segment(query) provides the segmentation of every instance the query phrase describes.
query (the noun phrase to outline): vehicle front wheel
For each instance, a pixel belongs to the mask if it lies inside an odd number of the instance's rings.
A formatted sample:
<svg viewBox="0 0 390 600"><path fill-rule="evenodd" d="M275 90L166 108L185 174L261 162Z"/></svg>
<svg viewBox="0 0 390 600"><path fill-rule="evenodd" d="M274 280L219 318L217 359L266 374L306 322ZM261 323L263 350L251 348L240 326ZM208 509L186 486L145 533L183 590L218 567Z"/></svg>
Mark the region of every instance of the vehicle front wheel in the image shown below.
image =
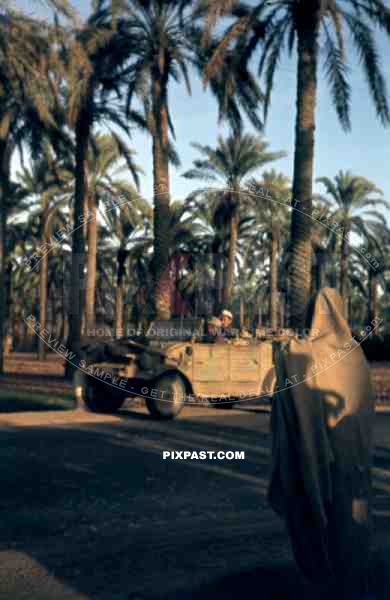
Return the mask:
<svg viewBox="0 0 390 600"><path fill-rule="evenodd" d="M181 411L184 405L186 392L184 381L179 375L173 374L166 374L155 380L149 393L153 392L156 397L145 397L146 406L151 416L161 420L166 420L175 418Z"/></svg>
<svg viewBox="0 0 390 600"><path fill-rule="evenodd" d="M115 414L121 407L125 400L125 396L110 386L101 381L89 376L78 369L74 372L73 379L73 391L77 408L91 412L109 414Z"/></svg>

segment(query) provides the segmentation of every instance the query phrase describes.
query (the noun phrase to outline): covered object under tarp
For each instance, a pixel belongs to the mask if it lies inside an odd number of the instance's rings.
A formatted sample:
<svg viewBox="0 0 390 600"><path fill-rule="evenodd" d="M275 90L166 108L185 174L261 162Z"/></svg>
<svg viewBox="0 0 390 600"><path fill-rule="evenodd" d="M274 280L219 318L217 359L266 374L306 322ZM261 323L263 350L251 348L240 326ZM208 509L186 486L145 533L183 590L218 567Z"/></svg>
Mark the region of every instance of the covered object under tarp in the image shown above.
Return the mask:
<svg viewBox="0 0 390 600"><path fill-rule="evenodd" d="M336 290L325 287L315 298L309 336L301 339L292 338L285 347L276 350L278 388L273 398L271 419L273 438L272 469L269 491L269 501L274 510L285 519L297 565L308 581L334 588L342 598L362 598L367 588L371 521L371 476L372 436L375 411L375 400L370 378L368 365L360 346L353 338L343 314L342 300Z"/></svg>

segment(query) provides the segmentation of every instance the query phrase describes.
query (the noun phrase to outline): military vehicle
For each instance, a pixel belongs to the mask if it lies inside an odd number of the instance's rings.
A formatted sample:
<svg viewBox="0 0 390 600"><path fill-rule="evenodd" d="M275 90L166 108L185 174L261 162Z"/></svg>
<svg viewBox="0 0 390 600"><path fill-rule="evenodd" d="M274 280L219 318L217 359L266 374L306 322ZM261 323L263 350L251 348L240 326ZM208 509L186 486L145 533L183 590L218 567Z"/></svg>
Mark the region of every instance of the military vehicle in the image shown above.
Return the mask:
<svg viewBox="0 0 390 600"><path fill-rule="evenodd" d="M204 322L200 319L187 319L183 320L154 321L145 335L82 346L78 367L74 373L74 391L78 406L93 412L116 413L127 397L143 397L149 412L154 418L171 419L177 416L185 405L206 401L225 409L231 408L235 402L248 400L261 396L271 395L275 377L273 362L272 339L247 338L213 341L203 334Z"/></svg>

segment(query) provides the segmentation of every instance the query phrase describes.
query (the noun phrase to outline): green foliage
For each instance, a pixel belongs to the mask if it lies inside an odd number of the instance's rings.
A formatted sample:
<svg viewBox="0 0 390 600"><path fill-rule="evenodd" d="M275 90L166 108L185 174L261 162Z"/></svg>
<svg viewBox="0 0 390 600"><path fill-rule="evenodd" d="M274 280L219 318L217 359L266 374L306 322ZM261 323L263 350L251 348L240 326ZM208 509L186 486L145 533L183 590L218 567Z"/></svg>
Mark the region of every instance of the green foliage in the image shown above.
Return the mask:
<svg viewBox="0 0 390 600"><path fill-rule="evenodd" d="M245 65L255 56L255 52L258 48L258 73L264 80L264 113L266 118L269 109L275 77L282 57L285 52L291 55L299 39L303 37L308 30L318 30L317 52L321 48L320 58L338 117L344 129L351 129L350 112L351 90L348 78L350 71L346 38L346 31L359 58L378 117L385 124L390 122L390 113L387 94L387 88L376 40L376 31L381 30L390 35L390 10L382 0L365 1L353 0L338 3L333 0L324 0L317 16L311 15L307 4L298 0L259 0L250 5L231 0L209 0L207 3L209 8L207 30L211 31L222 16L231 16L230 22L215 49L206 71L207 78L211 78L219 70L221 65L233 51L236 55L236 60Z"/></svg>
<svg viewBox="0 0 390 600"><path fill-rule="evenodd" d="M141 171L131 141L132 130L139 127L156 137L156 81L164 85L160 101L168 116L169 141L164 149L172 165L181 164L175 149L175 114L171 114L170 91L173 83L182 83L190 94L195 74L217 99L220 121L226 120L234 132L218 138L215 145L193 144L199 155L183 176L203 183L184 200L170 202L168 252L184 253L191 257L180 276L179 289L196 310L208 310L217 270L213 255L229 255L232 217L237 218L238 239L233 268L236 277L232 300L236 305L240 291L255 318L259 309L266 315L271 284L271 254L276 251L281 287L289 241L291 211L284 200L291 194L289 178L265 167L286 154L272 151L263 136L244 133L244 114L258 130L263 126L257 110L263 105L265 117L269 109L275 77L283 52L293 52L308 18L302 2L279 0L245 5L233 0L207 2L142 0L96 1L85 23L65 3L53 26L6 9L0 16L0 151L8 167L8 189L1 199L2 214L7 223L4 266L11 303L10 319L16 327L28 309L37 315L39 274L28 270L22 257L29 256L44 239L71 221L75 195L76 137L88 123L85 160L86 185L98 208L98 236L96 300L98 311L114 310L116 286L123 285L127 298L137 303L137 291L152 286L150 267L155 237L153 208L139 190ZM349 230L380 264L373 280L369 267L354 252L348 255L347 264L353 320L360 323L366 319L365 308L375 285L378 291L377 307L388 320L389 236L385 215L389 205L374 182L341 170L334 178L320 178L326 196L313 196L313 205ZM328 0L322 3L319 27L319 54L337 114L344 128L349 129L351 95L346 30L357 51L379 118L385 123L390 121L385 82L373 32L375 27L390 32L389 11L380 0L338 3ZM62 336L70 300L62 292L69 287L71 252L68 238L49 253L49 314ZM312 239L315 253L330 253L334 259L326 265L326 283L336 283L341 249L340 239L333 230L313 222ZM16 148L21 152L22 166L15 182L10 179L11 159ZM263 94L249 66L256 60L264 88ZM128 307L127 318L136 319L139 307L134 304ZM104 201L109 197L122 203L108 209ZM253 190L266 189L274 202Z"/></svg>
<svg viewBox="0 0 390 600"><path fill-rule="evenodd" d="M355 233L368 241L376 239L379 225L386 229L386 220L383 213L383 209L390 209L390 203L383 198L383 192L372 182L361 176L356 176L348 171L340 171L332 180L326 177L321 177L317 181L323 185L331 201L329 207L330 223L339 223L339 228L333 226L330 236L329 244L338 243L341 234L337 235L337 229Z"/></svg>

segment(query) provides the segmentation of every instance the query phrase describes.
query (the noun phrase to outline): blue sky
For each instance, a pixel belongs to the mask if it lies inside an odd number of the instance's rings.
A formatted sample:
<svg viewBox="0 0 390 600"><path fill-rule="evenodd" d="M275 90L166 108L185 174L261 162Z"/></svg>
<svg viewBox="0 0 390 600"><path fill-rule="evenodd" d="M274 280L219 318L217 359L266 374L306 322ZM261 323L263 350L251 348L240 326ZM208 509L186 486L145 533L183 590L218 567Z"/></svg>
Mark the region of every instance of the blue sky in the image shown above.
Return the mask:
<svg viewBox="0 0 390 600"><path fill-rule="evenodd" d="M318 72L320 81L317 114L315 165L315 176L334 176L339 169L348 170L374 181L384 192L386 198L390 201L390 127L384 128L376 117L363 74L351 49L350 51L350 81L352 88L352 131L346 135L339 125L322 72ZM184 198L195 186L195 182L186 180L180 175L191 166L193 158L198 154L190 145L192 141L214 146L218 134L227 130L218 126L216 104L210 93L203 90L201 82L194 78L192 97L188 96L183 86L172 85L170 92L171 111L174 118L178 151L182 164L180 169L172 169L171 184L172 196L177 199ZM295 110L295 60L285 57L276 78L271 107L264 134L273 150L284 150L288 153L287 157L276 162L272 166L292 177ZM137 153L137 157L146 174L142 179L142 194L148 198L152 195L151 141L147 136L134 132L132 144ZM378 43L390 92L390 40L378 33ZM17 0L16 5L30 13L42 14L46 12L39 4L33 5L31 0ZM84 17L88 12L89 2L79 0L72 3Z"/></svg>

